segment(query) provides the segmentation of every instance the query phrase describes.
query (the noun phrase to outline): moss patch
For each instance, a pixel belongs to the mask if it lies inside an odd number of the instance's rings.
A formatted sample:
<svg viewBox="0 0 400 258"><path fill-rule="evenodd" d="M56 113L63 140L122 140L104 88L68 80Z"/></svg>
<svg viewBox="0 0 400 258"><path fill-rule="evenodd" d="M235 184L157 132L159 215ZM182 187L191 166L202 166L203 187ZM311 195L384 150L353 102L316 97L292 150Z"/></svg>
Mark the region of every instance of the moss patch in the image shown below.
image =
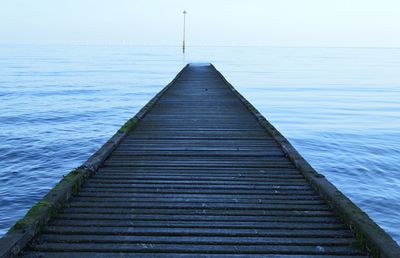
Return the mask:
<svg viewBox="0 0 400 258"><path fill-rule="evenodd" d="M57 213L58 208L62 207L64 199L58 197L69 191L68 188L70 188L73 193L77 192L83 180L86 176L82 169L75 169L65 176L63 178L42 200L37 202L27 213L23 218L16 222L14 226L9 230L11 231L28 229L37 226L41 227L47 220L55 216Z"/></svg>
<svg viewBox="0 0 400 258"><path fill-rule="evenodd" d="M81 181L84 171L78 168L76 169L75 169L65 176L63 178L46 196L48 195L52 195L53 192L61 188L66 183L72 184L72 192L75 193L76 193L79 188Z"/></svg>
<svg viewBox="0 0 400 258"><path fill-rule="evenodd" d="M128 133L138 122L140 120L136 117L134 117L130 119L117 131L119 132Z"/></svg>
<svg viewBox="0 0 400 258"><path fill-rule="evenodd" d="M23 229L31 226L35 223L37 222L37 218L38 218L42 215L44 210L51 209L52 205L48 202L44 201L39 201L33 206L32 207L22 219L18 220L15 224L10 230L10 231Z"/></svg>

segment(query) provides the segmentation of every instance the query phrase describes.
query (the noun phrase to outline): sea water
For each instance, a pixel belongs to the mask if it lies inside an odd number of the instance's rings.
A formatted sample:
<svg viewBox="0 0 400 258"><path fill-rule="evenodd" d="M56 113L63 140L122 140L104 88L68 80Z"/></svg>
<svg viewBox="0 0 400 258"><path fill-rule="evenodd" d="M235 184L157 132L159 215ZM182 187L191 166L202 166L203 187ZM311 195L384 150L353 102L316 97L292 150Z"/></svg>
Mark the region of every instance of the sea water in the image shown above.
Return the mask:
<svg viewBox="0 0 400 258"><path fill-rule="evenodd" d="M82 163L115 133L117 129L170 81L187 62L210 62L271 122L284 134L306 159L375 220L380 225L400 243L400 114L400 49L392 48L289 48L267 47L189 47L183 56L179 47L169 47L109 45L0 45L0 237L34 204L39 200L68 172Z"/></svg>

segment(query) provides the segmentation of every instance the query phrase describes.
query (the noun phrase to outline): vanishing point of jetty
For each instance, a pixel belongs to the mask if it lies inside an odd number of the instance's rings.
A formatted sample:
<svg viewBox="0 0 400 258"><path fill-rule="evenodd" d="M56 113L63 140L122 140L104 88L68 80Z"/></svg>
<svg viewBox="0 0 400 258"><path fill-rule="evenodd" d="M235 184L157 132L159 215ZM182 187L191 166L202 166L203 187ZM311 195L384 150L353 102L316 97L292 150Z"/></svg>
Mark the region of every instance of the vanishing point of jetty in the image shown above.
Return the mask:
<svg viewBox="0 0 400 258"><path fill-rule="evenodd" d="M276 129L248 102L236 91L212 65L201 65L191 64L186 67L134 117L127 122L110 140L81 166L67 175L19 221L9 231L0 241L0 257L7 257L170 257L366 257L370 256L400 258L400 250L396 242L325 178L314 170Z"/></svg>

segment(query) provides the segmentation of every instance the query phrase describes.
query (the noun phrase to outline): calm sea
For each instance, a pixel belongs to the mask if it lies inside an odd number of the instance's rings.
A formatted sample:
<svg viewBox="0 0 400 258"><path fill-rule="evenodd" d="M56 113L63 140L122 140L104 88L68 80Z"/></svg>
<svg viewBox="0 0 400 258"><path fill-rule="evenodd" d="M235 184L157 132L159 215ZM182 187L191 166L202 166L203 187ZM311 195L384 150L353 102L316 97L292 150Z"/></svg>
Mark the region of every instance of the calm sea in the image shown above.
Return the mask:
<svg viewBox="0 0 400 258"><path fill-rule="evenodd" d="M78 166L100 147L127 119L131 117L156 93L164 87L187 62L212 62L240 92L258 108L295 146L308 161L369 214L376 221L400 243L400 49L370 48L277 48L255 47L191 47L183 58L179 47L91 46L50 46L24 45L16 46L0 45L0 236L68 172Z"/></svg>

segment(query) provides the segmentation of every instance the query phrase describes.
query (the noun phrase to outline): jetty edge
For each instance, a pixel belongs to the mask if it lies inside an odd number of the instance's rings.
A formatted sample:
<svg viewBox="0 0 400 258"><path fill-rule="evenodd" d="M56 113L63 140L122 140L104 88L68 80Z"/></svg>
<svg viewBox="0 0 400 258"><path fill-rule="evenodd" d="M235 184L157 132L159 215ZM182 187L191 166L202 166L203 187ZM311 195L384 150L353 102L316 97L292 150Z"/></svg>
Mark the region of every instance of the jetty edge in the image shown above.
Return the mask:
<svg viewBox="0 0 400 258"><path fill-rule="evenodd" d="M187 64L175 77L175 78L150 100L146 105L141 108L137 114L120 127L117 132L79 167L71 171L65 176L39 201L28 210L25 216L16 222L4 236L0 238L0 258L16 257L25 247L41 230L47 223L52 218L61 210L87 179L92 176L123 139L136 125L145 115L157 101L174 83L178 79L189 64Z"/></svg>
<svg viewBox="0 0 400 258"><path fill-rule="evenodd" d="M29 210L25 217L16 223L4 237L0 239L0 257L13 257L18 255L26 246L41 230L46 225L50 219L56 215L79 189L86 180L94 175L98 169L119 145L127 135L142 119L163 95L175 82L189 66L188 64L175 78L170 84L169 84L147 104L131 119L108 141L80 167L74 170L66 176L40 201ZM396 242L362 211L334 186L322 175L315 171L301 156L283 135L278 131L238 92L233 87L215 68L211 65L217 72L231 90L241 101L246 107L256 118L259 123L273 138L279 145L282 150L313 188L317 192L324 198L336 213L337 215L341 217L345 224L352 229L359 243L359 247L368 249L371 255L375 257L400 257L400 249Z"/></svg>

